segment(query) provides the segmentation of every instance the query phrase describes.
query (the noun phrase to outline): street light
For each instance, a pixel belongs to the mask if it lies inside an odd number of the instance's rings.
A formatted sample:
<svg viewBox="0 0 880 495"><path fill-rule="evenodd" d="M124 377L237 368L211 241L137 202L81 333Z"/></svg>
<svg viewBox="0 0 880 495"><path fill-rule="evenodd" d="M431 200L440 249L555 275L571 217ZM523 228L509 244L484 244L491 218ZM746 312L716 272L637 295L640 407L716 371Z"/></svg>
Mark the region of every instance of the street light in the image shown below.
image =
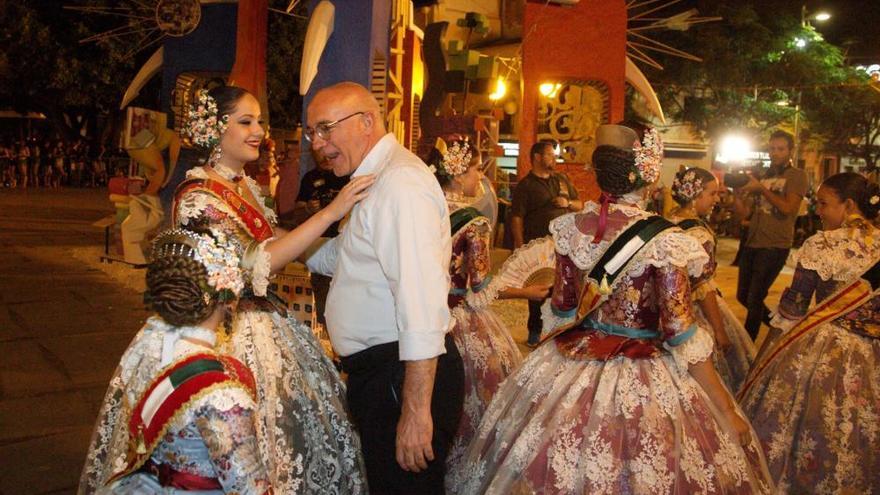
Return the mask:
<svg viewBox="0 0 880 495"><path fill-rule="evenodd" d="M832 17L831 14L826 11L819 11L808 15L806 5L802 5L801 14L801 23L803 27L809 26L809 20L814 20L818 22L824 22L828 20Z"/></svg>

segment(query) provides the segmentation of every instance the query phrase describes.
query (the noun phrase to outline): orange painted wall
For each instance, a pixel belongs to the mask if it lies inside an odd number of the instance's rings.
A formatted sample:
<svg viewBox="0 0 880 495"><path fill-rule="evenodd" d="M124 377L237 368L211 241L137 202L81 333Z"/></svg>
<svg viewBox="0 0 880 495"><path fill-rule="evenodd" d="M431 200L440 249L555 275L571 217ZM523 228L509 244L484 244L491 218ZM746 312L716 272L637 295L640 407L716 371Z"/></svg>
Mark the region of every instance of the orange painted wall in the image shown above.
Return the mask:
<svg viewBox="0 0 880 495"><path fill-rule="evenodd" d="M533 1L527 2L524 15L523 66L523 99L519 137L521 150L528 150L535 141L539 84L548 81L581 80L599 80L608 84L610 101L610 124L622 120L624 111L625 62L627 13L624 0L582 0L574 6L560 6ZM585 194L596 189L594 175L579 164L560 168L568 173L579 189ZM524 153L519 157L518 172L520 178L529 172L530 167L528 155Z"/></svg>

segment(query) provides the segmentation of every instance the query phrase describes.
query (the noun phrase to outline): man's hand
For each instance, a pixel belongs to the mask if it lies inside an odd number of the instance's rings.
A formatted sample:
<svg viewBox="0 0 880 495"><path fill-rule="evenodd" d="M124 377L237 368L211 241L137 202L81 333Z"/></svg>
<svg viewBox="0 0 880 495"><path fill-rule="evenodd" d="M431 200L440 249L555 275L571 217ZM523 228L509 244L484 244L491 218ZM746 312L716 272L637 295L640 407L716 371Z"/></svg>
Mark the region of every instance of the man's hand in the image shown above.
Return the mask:
<svg viewBox="0 0 880 495"><path fill-rule="evenodd" d="M565 208L567 209L570 205L571 203L569 199L563 196L557 196L554 200L554 205L560 208Z"/></svg>
<svg viewBox="0 0 880 495"><path fill-rule="evenodd" d="M435 460L431 442L433 435L433 423L431 413L431 402L437 363L437 358L423 360L407 361L404 381L401 414L397 427L396 446L396 460L403 470L413 472L419 472L427 468L429 462Z"/></svg>
<svg viewBox="0 0 880 495"><path fill-rule="evenodd" d="M747 194L758 192L764 187L754 176L749 175L749 181L743 186L740 189L741 192Z"/></svg>
<svg viewBox="0 0 880 495"><path fill-rule="evenodd" d="M425 412L411 412L404 408L397 426L396 449L396 460L403 470L413 472L420 472L428 467L428 462L434 460L434 455L431 443L433 432L432 417L429 410Z"/></svg>
<svg viewBox="0 0 880 495"><path fill-rule="evenodd" d="M319 200L315 199L311 200L309 200L306 205L306 209L310 214L314 214L315 213L321 209L321 205Z"/></svg>

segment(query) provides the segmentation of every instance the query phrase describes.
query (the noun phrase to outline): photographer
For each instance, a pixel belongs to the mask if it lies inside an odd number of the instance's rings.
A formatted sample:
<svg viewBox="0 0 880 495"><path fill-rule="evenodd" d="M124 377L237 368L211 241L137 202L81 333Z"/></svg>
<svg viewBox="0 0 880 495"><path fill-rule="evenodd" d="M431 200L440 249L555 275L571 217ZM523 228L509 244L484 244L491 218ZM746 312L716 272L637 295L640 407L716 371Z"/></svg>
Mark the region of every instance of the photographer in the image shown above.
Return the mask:
<svg viewBox="0 0 880 495"><path fill-rule="evenodd" d="M807 187L807 180L805 172L792 166L791 159L794 141L791 135L782 131L775 131L769 141L770 169L759 179L752 175L746 184L738 188L734 206L739 218L749 218L748 234L740 254L737 293L737 300L748 309L745 327L753 340L757 338L762 321L768 322L770 313L764 302L770 287L783 267L793 242L795 222Z"/></svg>

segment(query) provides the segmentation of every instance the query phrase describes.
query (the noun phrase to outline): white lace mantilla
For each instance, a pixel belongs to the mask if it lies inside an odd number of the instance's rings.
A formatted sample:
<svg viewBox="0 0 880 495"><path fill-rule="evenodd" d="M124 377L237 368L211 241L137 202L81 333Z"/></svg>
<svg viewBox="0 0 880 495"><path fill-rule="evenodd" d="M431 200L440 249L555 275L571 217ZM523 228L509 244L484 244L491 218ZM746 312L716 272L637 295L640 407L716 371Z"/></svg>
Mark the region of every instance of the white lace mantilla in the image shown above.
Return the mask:
<svg viewBox="0 0 880 495"><path fill-rule="evenodd" d="M634 278L642 274L646 266L653 266L659 268L670 266L686 267L691 278L700 275L705 264L709 261L709 257L696 239L678 230L667 230L652 238L628 264L619 270L620 274L627 273ZM576 225L576 214L566 214L551 222L550 229L556 244L556 252L561 255L568 256L579 269L586 271L591 270L613 242L614 238L602 240L598 243L592 243L592 237L580 231ZM622 212L632 219L621 231L625 230L641 219L651 216L651 214L633 207L615 205L611 205L609 212L617 210ZM615 279L615 284L624 278L619 276ZM589 212L592 208L584 208Z"/></svg>
<svg viewBox="0 0 880 495"><path fill-rule="evenodd" d="M800 265L807 269L816 271L822 281L848 281L856 279L876 262L880 248L880 230L874 230L870 238L870 246L859 230L845 227L829 231L820 231L806 240L801 248L797 253L795 259Z"/></svg>

